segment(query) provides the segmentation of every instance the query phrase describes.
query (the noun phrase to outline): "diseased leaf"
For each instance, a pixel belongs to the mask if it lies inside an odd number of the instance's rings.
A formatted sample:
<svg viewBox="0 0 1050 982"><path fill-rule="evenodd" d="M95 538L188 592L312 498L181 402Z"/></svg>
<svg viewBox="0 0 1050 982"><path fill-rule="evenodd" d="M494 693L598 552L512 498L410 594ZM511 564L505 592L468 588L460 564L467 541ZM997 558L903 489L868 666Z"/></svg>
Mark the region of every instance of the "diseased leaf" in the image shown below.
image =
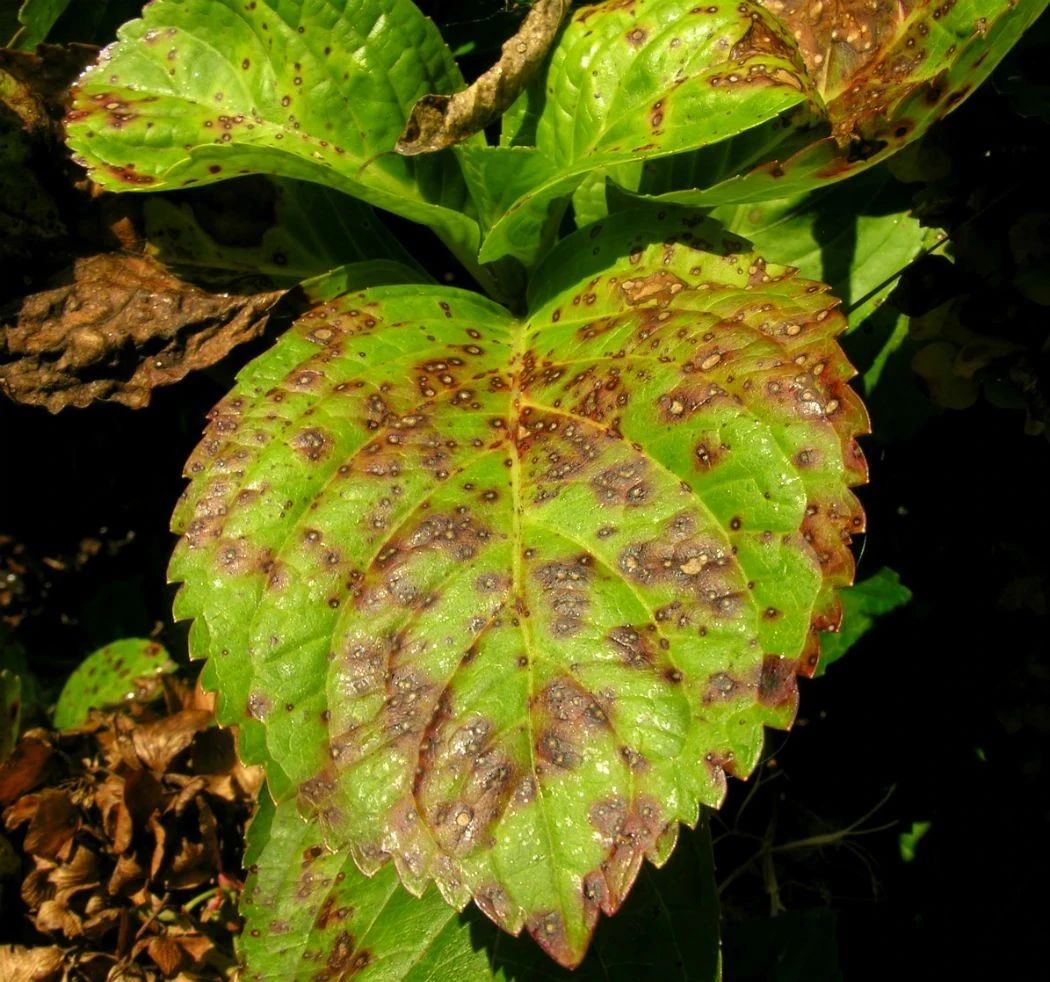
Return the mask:
<svg viewBox="0 0 1050 982"><path fill-rule="evenodd" d="M81 724L87 719L89 710L111 707L119 704L140 691L136 681L172 671L175 667L163 646L152 640L132 638L114 642L94 652L82 661L67 679L59 696L54 713L54 725L56 729L67 729Z"/></svg>
<svg viewBox="0 0 1050 982"><path fill-rule="evenodd" d="M817 630L838 623L835 588L852 580L849 536L864 526L851 486L866 476L855 438L867 424L835 337L846 325L821 286L763 262L746 243L687 213L626 212L568 238L539 270L524 321L474 294L428 285L382 287L349 295L311 312L242 375L186 467L191 483L173 521L182 536L169 575L182 583L175 612L193 619L191 650L209 658L208 682L221 688L221 719L242 724L243 753L266 765L280 800L297 793L304 809L321 817L327 840L371 874L391 855L406 887L419 894L432 879L456 907L473 897L490 918L513 933L525 927L564 965L580 961L599 914L618 909L645 859L667 860L679 822L696 823L700 804L719 804L727 771L746 776L760 754L763 724L789 725L796 703L795 673L817 664Z"/></svg>
<svg viewBox="0 0 1050 982"><path fill-rule="evenodd" d="M113 253L86 257L75 261L71 277L59 276L59 284L0 310L0 391L19 402L44 406L54 413L68 406L82 407L99 400L116 401L135 408L148 404L154 387L175 383L191 371L212 366L236 346L259 336L283 290L242 293L210 292L184 282L147 257Z"/></svg>
<svg viewBox="0 0 1050 982"><path fill-rule="evenodd" d="M925 247L928 234L909 210L911 192L893 180L883 168L866 173L847 185L833 185L794 198L765 201L747 205L727 205L714 209L710 215L753 243L757 251L773 261L798 268L805 276L825 282L847 311L874 297L885 297L903 271Z"/></svg>
<svg viewBox="0 0 1050 982"><path fill-rule="evenodd" d="M507 129L509 142L529 141L554 166L549 176L518 198L493 225L482 246L481 258L488 262L508 254L532 264L540 253L544 225L557 221L573 192L595 168L631 161L639 169L643 161L719 143L798 106L815 105L816 96L789 36L782 32L773 18L750 0L729 4L697 5L686 0L609 0L576 10L553 51L543 90L523 96ZM473 154L509 157L506 147L473 150Z"/></svg>
<svg viewBox="0 0 1050 982"><path fill-rule="evenodd" d="M739 203L790 196L842 179L870 167L924 134L933 123L957 107L986 77L1046 7L1046 0L884 0L761 0L799 42L809 75L826 103L827 123L807 131L769 128L758 133L759 141L744 139L720 151L720 156L699 154L690 160L652 166L643 174L619 173L615 178L629 188L683 204Z"/></svg>
<svg viewBox="0 0 1050 982"><path fill-rule="evenodd" d="M432 887L422 898L413 897L401 885L393 866L387 866L369 879L358 870L347 851L329 852L323 842L319 824L302 820L293 801L276 806L264 792L248 832L245 863L251 870L239 908L246 921L239 946L247 966L245 977L250 980L314 980L320 972L333 979L354 977L362 982L447 982L487 982L492 978L486 954L472 946L470 929Z"/></svg>
<svg viewBox="0 0 1050 982"><path fill-rule="evenodd" d="M370 879L361 874L347 851L331 853L324 845L319 824L302 820L293 801L274 806L269 795L263 794L249 830L245 863L251 870L239 907L246 920L239 947L247 965L246 979L313 980L319 972L348 973L364 981L424 982L518 980L602 979L606 982L635 982L640 978L687 978L693 982L715 982L719 978L718 903L707 825L686 834L666 869L658 872L648 867L617 919L600 924L589 956L572 974L552 963L532 943L507 938L475 910L458 916L432 888L417 900L402 887L392 866L384 867Z"/></svg>
<svg viewBox="0 0 1050 982"><path fill-rule="evenodd" d="M888 568L883 568L865 580L845 589L840 593L843 609L842 623L839 632L825 637L822 646L822 657L817 673L822 675L829 665L841 658L870 630L878 618L908 603L912 596L911 591L900 582L899 574Z"/></svg>
<svg viewBox="0 0 1050 982"><path fill-rule="evenodd" d="M454 155L402 158L392 150L410 108L424 93L460 89L463 78L435 27L410 0L332 0L321 4L296 0L157 0L119 31L119 40L81 80L69 121L69 141L98 183L111 190L164 190L214 182L247 173L260 173L316 182L347 193L415 221L430 225L469 267L474 266L479 234L467 192Z"/></svg>
<svg viewBox="0 0 1050 982"><path fill-rule="evenodd" d="M570 971L555 965L535 946L522 939L512 941L504 936L488 942L495 979L500 982L592 980L604 982L637 982L641 979L682 979L691 982L721 982L720 912L709 825L705 816L695 830L682 830L675 851L663 870L644 865L634 889L615 918L600 921L591 948L581 965ZM487 935L480 930L481 918L471 911L477 940L493 935L494 929L487 924Z"/></svg>

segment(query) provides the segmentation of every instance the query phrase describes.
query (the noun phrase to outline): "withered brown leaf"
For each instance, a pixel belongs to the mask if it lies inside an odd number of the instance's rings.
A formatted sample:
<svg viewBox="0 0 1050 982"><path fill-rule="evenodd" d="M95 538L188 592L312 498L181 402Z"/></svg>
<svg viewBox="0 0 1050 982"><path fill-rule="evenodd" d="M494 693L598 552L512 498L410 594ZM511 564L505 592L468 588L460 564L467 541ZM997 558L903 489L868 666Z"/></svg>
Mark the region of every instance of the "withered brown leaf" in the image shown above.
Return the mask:
<svg viewBox="0 0 1050 982"><path fill-rule="evenodd" d="M99 400L116 401L137 409L147 404L154 388L176 382L191 371L213 365L236 346L260 335L282 291L211 292L184 282L148 257L115 253L90 256L76 260L67 279L0 312L0 389L16 401L44 406L54 413L67 406L82 407Z"/></svg>

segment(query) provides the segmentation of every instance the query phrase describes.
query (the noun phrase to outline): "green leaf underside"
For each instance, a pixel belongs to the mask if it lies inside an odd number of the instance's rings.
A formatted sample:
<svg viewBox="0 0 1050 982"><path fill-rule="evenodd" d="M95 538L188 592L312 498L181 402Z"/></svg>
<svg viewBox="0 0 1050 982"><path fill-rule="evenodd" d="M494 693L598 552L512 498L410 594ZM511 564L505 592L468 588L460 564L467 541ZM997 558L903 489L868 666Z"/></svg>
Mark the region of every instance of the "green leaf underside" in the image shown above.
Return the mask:
<svg viewBox="0 0 1050 982"><path fill-rule="evenodd" d="M843 611L841 631L824 639L818 673L822 675L826 668L845 655L874 625L877 619L908 603L912 596L911 591L902 583L898 574L889 568L883 568L868 578L842 591L840 595Z"/></svg>
<svg viewBox="0 0 1050 982"><path fill-rule="evenodd" d="M418 222L429 225L466 261L476 254L479 233L456 157L445 154L410 159L398 156L392 149L412 105L422 94L460 89L464 80L435 26L408 0L158 0L144 8L142 19L124 25L117 41L79 82L68 122L69 143L102 186L112 190L165 190L213 182L248 173L261 173L321 183Z"/></svg>
<svg viewBox="0 0 1050 982"><path fill-rule="evenodd" d="M539 159L530 163L532 185L500 215L493 216L480 255L487 262L509 254L527 263L534 262L543 239L542 228L559 215L570 195L596 167L653 159L721 142L816 97L805 80L805 70L788 37L780 32L774 19L750 0L729 4L698 5L687 0L611 0L575 11L552 54L540 110L532 122ZM484 156L490 174L502 173L501 188L525 180L520 173L522 147L470 149L474 164ZM534 91L522 97L511 118L516 119L539 96Z"/></svg>
<svg viewBox="0 0 1050 982"><path fill-rule="evenodd" d="M835 588L852 581L849 537L864 521L850 488L866 476L854 436L866 430L866 415L846 382L853 373L834 340L845 324L822 287L765 263L719 226L675 213L630 212L572 236L551 254L524 322L479 296L433 285L380 287L317 308L243 372L187 466L191 483L173 521L182 538L172 563L179 617L194 617L190 649L210 659L208 679L221 690L221 718L242 724L242 751L266 763L280 799L297 791L303 809L319 816L331 845L346 846L369 874L391 856L406 887L419 894L431 879L454 906L473 899L498 924L516 934L524 926L563 965L580 961L599 913L618 908L645 858L666 860L679 822L695 823L699 804L719 804L727 770L746 776L760 753L763 724L787 726L795 713L795 672L816 666L817 630L837 624Z"/></svg>
<svg viewBox="0 0 1050 982"><path fill-rule="evenodd" d="M114 642L94 652L82 661L67 679L58 699L54 713L54 726L58 729L75 727L87 720L89 710L117 705L137 691L136 681L174 670L175 666L163 646L152 640L131 638Z"/></svg>
<svg viewBox="0 0 1050 982"><path fill-rule="evenodd" d="M177 199L162 194L145 203L146 232L151 252L168 265L264 274L282 285L292 285L348 263L383 258L411 264L412 260L367 205L318 184L280 179L269 182L257 177L229 182L220 189L226 193L213 202L214 189L188 193ZM249 233L237 238L229 230L242 228L231 215L240 217ZM255 209L261 191L265 201Z"/></svg>
<svg viewBox="0 0 1050 982"><path fill-rule="evenodd" d="M249 980L311 980L352 976L365 982L482 982L529 979L562 982L568 978L631 982L644 978L684 978L696 982L714 982L719 976L718 902L707 823L685 837L665 871L645 870L617 920L600 925L588 958L571 974L550 962L533 944L509 939L475 911L457 915L432 888L419 899L404 891L392 866L383 867L371 880L362 875L347 852L331 853L325 848L318 824L304 822L292 801L275 806L265 794L248 833L249 876L239 909L247 920L239 944Z"/></svg>
<svg viewBox="0 0 1050 982"><path fill-rule="evenodd" d="M877 0L871 3L822 3L823 25L816 29L829 44L806 45L820 15L807 0L765 0L765 6L782 20L789 31L800 39L810 78L826 100L828 124L807 134L800 129L756 131L760 143L749 142L747 134L717 160L701 152L691 161L654 161L642 169L620 170L612 177L624 186L668 202L691 205L750 202L792 196L865 170L919 137L975 90L1047 6L1047 0ZM850 29L843 12L852 9L854 18L869 21L867 30ZM841 70L828 74L829 54ZM725 179L716 184L712 177L718 169Z"/></svg>

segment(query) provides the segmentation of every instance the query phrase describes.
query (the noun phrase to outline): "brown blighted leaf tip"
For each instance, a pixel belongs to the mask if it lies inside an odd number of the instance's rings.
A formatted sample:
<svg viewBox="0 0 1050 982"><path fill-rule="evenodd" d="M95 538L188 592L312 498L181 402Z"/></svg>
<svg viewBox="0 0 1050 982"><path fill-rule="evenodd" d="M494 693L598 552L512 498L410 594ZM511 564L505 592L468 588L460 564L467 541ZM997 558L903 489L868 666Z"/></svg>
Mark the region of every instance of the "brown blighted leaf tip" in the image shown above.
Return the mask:
<svg viewBox="0 0 1050 982"><path fill-rule="evenodd" d="M551 911L536 915L527 921L526 928L545 953L563 967L571 969L577 967L586 953L586 944L578 951L574 950L568 940L564 922L560 914Z"/></svg>

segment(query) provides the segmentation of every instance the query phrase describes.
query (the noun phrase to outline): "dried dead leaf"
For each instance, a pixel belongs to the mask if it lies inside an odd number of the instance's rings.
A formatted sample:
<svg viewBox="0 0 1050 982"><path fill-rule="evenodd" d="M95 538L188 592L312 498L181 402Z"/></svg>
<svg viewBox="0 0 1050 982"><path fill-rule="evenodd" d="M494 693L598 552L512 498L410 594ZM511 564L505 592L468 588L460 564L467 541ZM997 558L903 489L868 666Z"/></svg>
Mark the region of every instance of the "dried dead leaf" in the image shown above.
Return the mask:
<svg viewBox="0 0 1050 982"><path fill-rule="evenodd" d="M61 950L58 946L26 947L15 945L0 945L0 978L8 982L47 982L59 976L64 959Z"/></svg>
<svg viewBox="0 0 1050 982"><path fill-rule="evenodd" d="M26 732L9 757L0 767L0 805L7 805L36 787L45 779L52 754L52 748L45 731L36 729Z"/></svg>
<svg viewBox="0 0 1050 982"><path fill-rule="evenodd" d="M0 773L0 785L14 796L2 814L17 850L11 876L23 875L20 896L24 911L12 923L26 922L60 942L58 966L63 978L160 980L228 977L235 967L231 938L238 925L233 904L240 882L241 832L262 779L256 769L242 767L234 753L231 734L216 729L209 704L195 688L169 676L148 703L135 701L112 713L94 712L85 726L62 732L30 731ZM18 977L4 966L0 978ZM18 958L30 958L19 948Z"/></svg>
<svg viewBox="0 0 1050 982"><path fill-rule="evenodd" d="M145 256L102 254L76 260L61 283L24 299L18 307L0 313L0 388L16 401L44 406L54 413L67 406L82 407L99 400L116 401L137 409L148 404L153 388L174 383L193 370L212 366L233 348L260 335L282 291L213 293L182 281Z"/></svg>

